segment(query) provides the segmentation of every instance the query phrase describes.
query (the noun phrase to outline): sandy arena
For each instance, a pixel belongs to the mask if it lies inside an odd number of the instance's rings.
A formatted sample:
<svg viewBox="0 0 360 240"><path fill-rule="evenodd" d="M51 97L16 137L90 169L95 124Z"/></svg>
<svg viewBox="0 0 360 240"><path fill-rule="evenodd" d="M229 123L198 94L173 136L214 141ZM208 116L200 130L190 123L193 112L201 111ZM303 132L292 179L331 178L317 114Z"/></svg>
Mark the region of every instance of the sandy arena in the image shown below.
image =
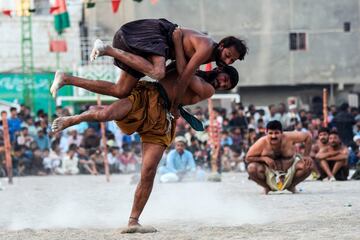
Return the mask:
<svg viewBox="0 0 360 240"><path fill-rule="evenodd" d="M14 186L8 186L5 179L1 180L5 188L0 194L1 207L0 224L0 240L44 239L75 240L86 239L105 240L126 239L249 239L360 239L360 181L336 182L316 182L308 181L299 185L300 193L294 195L289 193L261 195L261 189L252 182L247 180L247 174L223 174L223 181L219 183L206 182L167 184L156 183L152 194L141 219L142 224L155 226L160 232L145 235L141 234L127 235L120 234L119 227L125 227L130 210L135 186L130 183L131 175L111 175L111 182L106 184L104 176L32 177L14 178Z"/></svg>

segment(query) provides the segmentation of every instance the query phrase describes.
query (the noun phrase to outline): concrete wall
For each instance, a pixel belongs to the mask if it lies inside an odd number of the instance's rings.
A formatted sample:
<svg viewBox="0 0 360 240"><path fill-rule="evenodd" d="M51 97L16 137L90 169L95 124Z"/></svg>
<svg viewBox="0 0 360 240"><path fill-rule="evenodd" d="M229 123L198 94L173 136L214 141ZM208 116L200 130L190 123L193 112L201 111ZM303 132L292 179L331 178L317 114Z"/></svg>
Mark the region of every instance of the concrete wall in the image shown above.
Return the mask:
<svg viewBox="0 0 360 240"><path fill-rule="evenodd" d="M247 41L250 51L244 62L235 64L241 75L240 86L288 85L307 84L327 84L331 81L335 83L353 84L360 82L360 63L359 0L254 0L223 0L219 1L211 0L159 0L157 4L153 5L148 0L138 3L129 0L123 0L117 14L112 14L110 5L97 8L97 24L111 36L124 22L142 18L156 18L165 17L183 26L208 32L214 39L218 40L227 35L233 35L243 38ZM307 36L307 49L303 51L289 51L289 32L305 32ZM351 32L343 32L343 22L351 22Z"/></svg>
<svg viewBox="0 0 360 240"><path fill-rule="evenodd" d="M1 62L0 67L0 72L22 72L21 51L21 18L16 16L10 17L0 15L0 44L1 48L0 55ZM47 8L47 15L38 15L34 14L32 18L33 55L35 72L50 71L54 71L56 68L56 54L49 52L49 40L56 35L53 25L54 16L49 15ZM66 29L63 35L67 42L68 52L60 54L60 68L72 71L75 66L79 64L81 59L80 48L79 22L81 15L81 5L75 4L67 8L70 14L71 28Z"/></svg>

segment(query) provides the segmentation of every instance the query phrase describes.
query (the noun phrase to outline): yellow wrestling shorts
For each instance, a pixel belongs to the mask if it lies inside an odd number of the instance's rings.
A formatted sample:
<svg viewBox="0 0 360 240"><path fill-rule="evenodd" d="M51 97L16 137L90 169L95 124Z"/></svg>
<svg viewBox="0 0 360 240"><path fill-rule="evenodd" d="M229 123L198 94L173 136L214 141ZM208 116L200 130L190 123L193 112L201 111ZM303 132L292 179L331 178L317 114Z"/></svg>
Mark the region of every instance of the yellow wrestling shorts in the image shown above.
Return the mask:
<svg viewBox="0 0 360 240"><path fill-rule="evenodd" d="M298 154L295 154L293 158L293 163L289 169L285 172L282 172L271 169L266 165L265 164L266 171L265 169L266 182L272 191L281 191L288 188L291 184L296 171L296 163L302 159L302 156Z"/></svg>
<svg viewBox="0 0 360 240"><path fill-rule="evenodd" d="M171 104L164 88L158 82L139 81L136 87L132 90L131 95L127 98L132 102L132 107L131 109L125 118L119 121L115 121L117 125L124 133L129 135L135 132L139 133L142 142L147 143L151 143L161 145L168 147L174 139L175 133L176 120L169 117L171 112L169 112Z"/></svg>

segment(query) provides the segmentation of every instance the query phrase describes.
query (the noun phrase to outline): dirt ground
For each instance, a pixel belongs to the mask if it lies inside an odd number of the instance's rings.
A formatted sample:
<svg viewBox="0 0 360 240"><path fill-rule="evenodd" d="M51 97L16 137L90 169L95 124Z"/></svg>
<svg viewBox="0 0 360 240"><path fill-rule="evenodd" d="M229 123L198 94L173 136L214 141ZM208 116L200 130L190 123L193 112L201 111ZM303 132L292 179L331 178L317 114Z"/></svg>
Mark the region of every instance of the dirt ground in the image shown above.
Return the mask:
<svg viewBox="0 0 360 240"><path fill-rule="evenodd" d="M151 225L158 229L158 233L125 235L121 234L119 230L126 225L136 185L130 184L132 175L111 175L111 181L107 183L104 176L59 176L15 178L12 186L8 185L5 179L1 179L4 190L0 191L0 240L16 240L55 239L68 240L93 239L97 240L134 239L275 239L360 239L360 181L332 182L307 181L299 185L300 194L279 193L266 196L261 194L261 188L254 183L247 180L247 175L243 173L224 174L221 183L208 182L160 184L157 180L152 194L141 219L142 225Z"/></svg>

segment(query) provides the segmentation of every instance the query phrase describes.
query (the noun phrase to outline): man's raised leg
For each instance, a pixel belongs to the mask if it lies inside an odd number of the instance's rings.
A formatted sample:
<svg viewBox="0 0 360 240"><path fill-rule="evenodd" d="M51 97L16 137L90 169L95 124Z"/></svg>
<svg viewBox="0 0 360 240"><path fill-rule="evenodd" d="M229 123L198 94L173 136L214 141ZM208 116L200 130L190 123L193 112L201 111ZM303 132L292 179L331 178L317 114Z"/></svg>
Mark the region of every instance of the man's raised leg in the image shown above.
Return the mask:
<svg viewBox="0 0 360 240"><path fill-rule="evenodd" d="M126 98L115 101L115 102L110 105L103 108L98 108L90 109L78 115L66 117L60 117L54 120L52 126L52 132L58 132L66 128L80 123L86 121L97 121L102 122L106 121L119 120L123 119L131 109L132 103Z"/></svg>
<svg viewBox="0 0 360 240"><path fill-rule="evenodd" d="M128 224L128 228L124 229L121 233L143 233L154 232L157 230L152 227L144 227L139 224L139 218L149 198L150 194L152 190L154 179L156 174L157 166L166 148L167 147L156 144L147 143L143 143L142 147L143 155L143 159L141 171L141 177L140 181L137 186L130 216Z"/></svg>
<svg viewBox="0 0 360 240"><path fill-rule="evenodd" d="M112 96L118 98L122 98L126 97L130 95L131 91L137 84L138 80L131 75L123 71L121 74L119 79L116 84L108 81L98 80L92 80L68 75L58 70L55 74L54 80L50 89L50 91L53 97L56 97L58 90L62 87L66 85L70 85L82 88L95 93Z"/></svg>
<svg viewBox="0 0 360 240"><path fill-rule="evenodd" d="M133 54L113 47L109 45L104 44L100 39L96 39L94 43L94 47L91 52L90 59L91 61L95 60L99 56L110 56L114 58L127 65L135 70L140 72L154 79L160 80L165 77L165 70L166 66L165 65L166 61L165 57L159 56L151 56L147 59L138 55Z"/></svg>

